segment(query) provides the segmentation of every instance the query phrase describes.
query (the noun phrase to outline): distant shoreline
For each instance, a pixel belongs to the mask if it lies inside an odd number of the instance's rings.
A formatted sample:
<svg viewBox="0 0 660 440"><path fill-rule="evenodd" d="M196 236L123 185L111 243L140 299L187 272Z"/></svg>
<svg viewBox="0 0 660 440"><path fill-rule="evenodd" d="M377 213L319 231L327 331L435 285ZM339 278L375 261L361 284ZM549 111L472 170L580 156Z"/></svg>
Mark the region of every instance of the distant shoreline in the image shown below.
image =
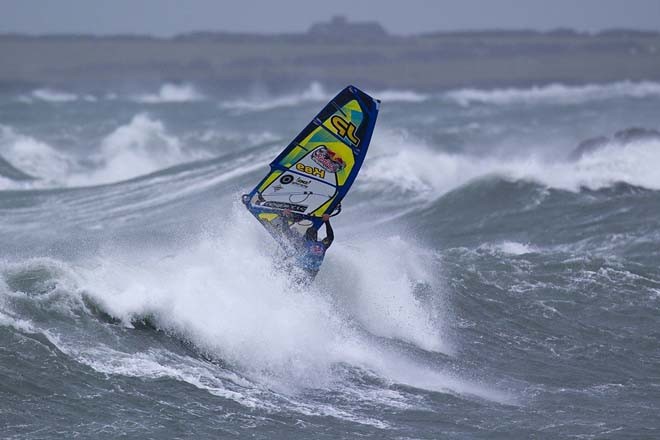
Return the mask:
<svg viewBox="0 0 660 440"><path fill-rule="evenodd" d="M155 83L188 81L209 88L242 90L258 84L274 90L290 88L316 80L331 87L354 83L373 88L436 91L464 87L500 87L542 85L552 83L577 84L622 81L660 80L660 32L616 29L591 34L564 29L543 32L527 30L494 30L428 33L414 36L393 36L367 22L353 32L329 32L326 24L306 34L244 34L220 32L197 32L168 37L156 37L133 35L100 36L82 35L34 35L0 34L0 87L5 89L43 86L82 90L103 88L109 85L127 88ZM343 24L350 30L355 24Z"/></svg>
<svg viewBox="0 0 660 440"><path fill-rule="evenodd" d="M266 40L311 38L320 37L328 39L331 34L318 34L311 29L307 32L290 33L284 32L263 32L265 33L203 30L179 33L171 36L163 36L135 33L95 34L71 32L41 33L9 32L0 32L0 39L47 39L51 40L60 39L133 40L160 40L165 41L214 39L219 40L255 40L262 39ZM383 29L372 34L370 38L385 38L393 40L403 40L420 38L445 36L484 37L492 36L496 37L507 36L513 37L540 36L589 37L593 38L606 37L624 37L628 38L643 37L660 37L660 30L621 28L610 28L597 31L582 31L570 28L558 28L546 30L538 30L523 28L516 28L512 29L496 28L434 31L402 35L389 33ZM335 39L350 39L350 36L334 34ZM349 23L344 26L351 28L353 24Z"/></svg>

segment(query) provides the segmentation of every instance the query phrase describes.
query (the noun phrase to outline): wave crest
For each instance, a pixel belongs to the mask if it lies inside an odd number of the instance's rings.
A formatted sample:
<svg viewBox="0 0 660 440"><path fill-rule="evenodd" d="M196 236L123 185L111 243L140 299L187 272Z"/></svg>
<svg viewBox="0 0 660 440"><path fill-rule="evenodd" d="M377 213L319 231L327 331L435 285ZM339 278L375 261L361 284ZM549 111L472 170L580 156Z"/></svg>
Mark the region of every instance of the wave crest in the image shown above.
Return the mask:
<svg viewBox="0 0 660 440"><path fill-rule="evenodd" d="M64 181L74 168L74 162L66 155L59 152L48 144L31 137L17 133L12 128L0 126L0 144L5 160L27 177L19 180L29 180L40 179L42 184Z"/></svg>
<svg viewBox="0 0 660 440"><path fill-rule="evenodd" d="M467 106L474 104L508 105L523 104L577 104L585 102L621 98L633 98L660 97L660 83L647 81L638 82L623 81L607 84L590 84L579 86L572 86L561 84L553 84L528 88L480 89L469 88L452 91L445 93L444 97L462 106Z"/></svg>
<svg viewBox="0 0 660 440"><path fill-rule="evenodd" d="M168 133L163 123L157 119L153 119L147 114L141 113L134 116L128 124L118 127L103 139L100 146L100 152L96 157L98 168L94 171L86 175L74 178L73 182L88 184L108 183L128 179L146 174L183 162L201 157L191 151L184 151L178 138Z"/></svg>
<svg viewBox="0 0 660 440"><path fill-rule="evenodd" d="M162 85L159 91L154 94L144 94L134 97L133 100L140 103L152 104L173 103L180 103L200 101L204 100L205 96L201 93L191 84L177 84L167 83Z"/></svg>
<svg viewBox="0 0 660 440"><path fill-rule="evenodd" d="M583 188L594 190L610 187L618 183L624 183L660 191L660 177L656 164L660 162L660 139L649 138L630 141L624 144L610 143L596 150L585 153L575 161L560 160L552 161L537 156L515 157L478 157L466 154L437 151L422 143L408 138L407 136L382 130L375 134L370 160L366 161L360 175L361 183L356 189L360 191L380 191L386 187L394 195L398 194L409 199L432 200L472 180L491 175L501 176L506 179L535 181L549 187L571 191L579 191Z"/></svg>
<svg viewBox="0 0 660 440"><path fill-rule="evenodd" d="M282 107L290 107L305 103L314 102L324 102L331 98L319 82L312 82L309 87L301 92L277 96L272 96L266 93L256 93L248 98L244 98L228 101L221 103L221 107L229 110L248 111L264 111Z"/></svg>

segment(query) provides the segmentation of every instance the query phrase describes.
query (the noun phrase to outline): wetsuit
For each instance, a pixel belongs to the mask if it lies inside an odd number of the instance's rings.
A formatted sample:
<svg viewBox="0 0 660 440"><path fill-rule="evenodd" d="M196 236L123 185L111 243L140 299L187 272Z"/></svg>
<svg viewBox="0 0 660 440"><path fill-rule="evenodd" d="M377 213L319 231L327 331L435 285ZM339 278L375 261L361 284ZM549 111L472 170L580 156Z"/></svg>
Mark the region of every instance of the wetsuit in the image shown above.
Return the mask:
<svg viewBox="0 0 660 440"><path fill-rule="evenodd" d="M334 240L334 234L331 226L329 222L325 222L326 230L326 238L320 241L303 237L302 247L296 257L296 266L302 269L308 277L312 279L317 275L324 258L326 252Z"/></svg>
<svg viewBox="0 0 660 440"><path fill-rule="evenodd" d="M294 255L293 262L293 266L303 272L305 279L298 280L305 283L311 282L317 274L324 259L325 253L332 243L334 239L334 235L333 230L329 222L325 222L327 237L319 241L308 236L310 231L313 227L308 228L308 232L302 237L290 228L288 221L282 216L276 227L282 231L287 243L282 243L286 251Z"/></svg>

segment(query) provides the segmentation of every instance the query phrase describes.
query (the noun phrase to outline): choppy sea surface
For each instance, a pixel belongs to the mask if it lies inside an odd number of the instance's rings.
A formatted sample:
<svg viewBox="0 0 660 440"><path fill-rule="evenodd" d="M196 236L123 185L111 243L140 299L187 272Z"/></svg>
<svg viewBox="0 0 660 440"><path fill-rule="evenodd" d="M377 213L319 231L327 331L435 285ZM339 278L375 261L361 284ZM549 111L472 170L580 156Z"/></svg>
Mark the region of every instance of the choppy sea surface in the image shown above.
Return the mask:
<svg viewBox="0 0 660 440"><path fill-rule="evenodd" d="M213 95L190 84L161 84L132 95L111 90L87 93L41 88L0 93L0 437L5 438L120 438L395 439L660 438L660 135L660 82L622 82L609 84L489 90L465 89L426 94L400 90L365 90L383 103L365 165L333 223L336 239L315 283L304 290L293 285L272 260L276 244L238 201L266 172L268 163L336 92L316 83L287 94L271 94L261 88L244 95Z"/></svg>

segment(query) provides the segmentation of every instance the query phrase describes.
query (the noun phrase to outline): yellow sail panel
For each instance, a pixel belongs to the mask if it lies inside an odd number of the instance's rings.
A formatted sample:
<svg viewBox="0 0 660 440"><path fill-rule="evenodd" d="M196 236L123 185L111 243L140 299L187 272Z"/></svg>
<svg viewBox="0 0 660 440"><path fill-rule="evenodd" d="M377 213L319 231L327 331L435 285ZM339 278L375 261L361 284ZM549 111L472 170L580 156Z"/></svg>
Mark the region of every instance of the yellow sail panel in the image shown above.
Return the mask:
<svg viewBox="0 0 660 440"><path fill-rule="evenodd" d="M323 126L338 137L352 145L357 147L360 143L357 133L358 129L364 118L362 110L357 100L351 100L342 107L330 117L323 122Z"/></svg>
<svg viewBox="0 0 660 440"><path fill-rule="evenodd" d="M264 188L265 189L282 174L282 171L278 170L273 170L267 177L263 182L259 189L259 192L263 192Z"/></svg>

